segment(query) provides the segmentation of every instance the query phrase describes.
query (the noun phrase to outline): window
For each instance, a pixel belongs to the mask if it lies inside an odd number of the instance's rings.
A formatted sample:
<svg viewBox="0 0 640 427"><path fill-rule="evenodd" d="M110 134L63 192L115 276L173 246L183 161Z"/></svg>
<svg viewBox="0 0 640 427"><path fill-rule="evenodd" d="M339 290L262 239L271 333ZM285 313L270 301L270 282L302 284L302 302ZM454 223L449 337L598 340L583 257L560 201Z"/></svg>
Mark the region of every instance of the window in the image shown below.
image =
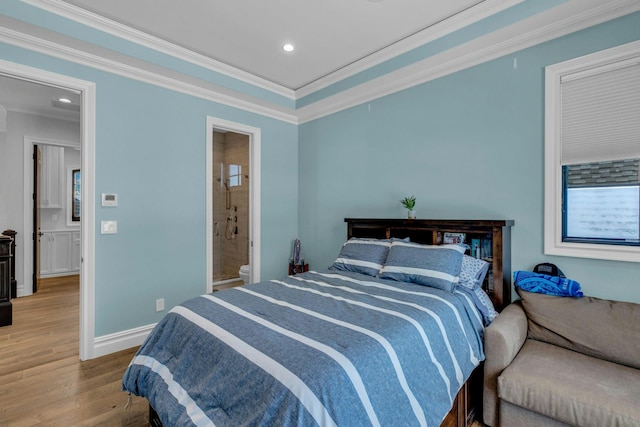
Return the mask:
<svg viewBox="0 0 640 427"><path fill-rule="evenodd" d="M545 165L545 254L640 262L640 41L550 66L546 70Z"/></svg>
<svg viewBox="0 0 640 427"><path fill-rule="evenodd" d="M639 159L624 159L617 161L610 161L563 166L563 188L565 192L563 198L563 241L607 244L640 245L640 224Z"/></svg>
<svg viewBox="0 0 640 427"><path fill-rule="evenodd" d="M81 174L80 169L72 169L72 206L71 211L72 221L75 222L80 221L81 199Z"/></svg>
<svg viewBox="0 0 640 427"><path fill-rule="evenodd" d="M242 165L230 164L228 166L228 177L229 187L236 187L242 185Z"/></svg>
<svg viewBox="0 0 640 427"><path fill-rule="evenodd" d="M79 166L75 165L66 167L66 199L65 203L66 209L66 220L67 226L79 226L81 221L81 171Z"/></svg>

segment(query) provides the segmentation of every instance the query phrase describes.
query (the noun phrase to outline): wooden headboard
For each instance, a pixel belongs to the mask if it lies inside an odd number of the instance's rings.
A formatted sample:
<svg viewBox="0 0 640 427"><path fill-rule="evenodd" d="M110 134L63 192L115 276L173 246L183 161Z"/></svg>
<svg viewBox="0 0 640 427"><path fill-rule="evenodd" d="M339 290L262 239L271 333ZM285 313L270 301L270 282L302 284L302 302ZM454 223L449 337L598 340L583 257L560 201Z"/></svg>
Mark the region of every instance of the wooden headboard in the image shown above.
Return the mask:
<svg viewBox="0 0 640 427"><path fill-rule="evenodd" d="M404 238L409 237L411 241L426 244L442 244L446 233L465 233L465 244L471 245L473 240L483 242L491 247L490 256L482 256L490 265L489 272L486 277L483 286L491 298L496 310L500 311L511 302L511 228L514 224L514 220L447 220L425 219L376 219L344 218L348 225L348 238L355 237L384 238Z"/></svg>

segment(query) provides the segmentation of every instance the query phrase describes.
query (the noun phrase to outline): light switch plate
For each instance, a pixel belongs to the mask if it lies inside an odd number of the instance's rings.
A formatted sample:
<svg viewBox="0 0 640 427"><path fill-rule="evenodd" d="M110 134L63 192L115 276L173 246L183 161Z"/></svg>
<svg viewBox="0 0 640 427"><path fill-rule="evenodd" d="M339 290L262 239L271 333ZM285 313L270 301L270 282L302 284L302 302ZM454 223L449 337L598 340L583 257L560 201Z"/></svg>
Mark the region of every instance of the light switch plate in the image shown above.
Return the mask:
<svg viewBox="0 0 640 427"><path fill-rule="evenodd" d="M117 221L111 220L109 221L101 221L101 234L116 234L117 232Z"/></svg>

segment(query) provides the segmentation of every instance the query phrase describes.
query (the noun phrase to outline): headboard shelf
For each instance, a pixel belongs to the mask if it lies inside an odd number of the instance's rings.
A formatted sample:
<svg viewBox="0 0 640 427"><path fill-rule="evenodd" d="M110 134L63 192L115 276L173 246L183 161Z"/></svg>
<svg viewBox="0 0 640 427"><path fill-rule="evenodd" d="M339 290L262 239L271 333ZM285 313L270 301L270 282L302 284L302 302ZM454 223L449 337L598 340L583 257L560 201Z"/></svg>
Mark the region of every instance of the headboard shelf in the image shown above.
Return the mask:
<svg viewBox="0 0 640 427"><path fill-rule="evenodd" d="M387 219L365 218L345 218L348 228L348 238L355 237L382 238L404 238L409 237L411 241L426 244L443 244L444 233L466 233L465 243L470 244L473 239L488 242L491 247L491 256L486 259L492 265L485 281L485 289L490 296L497 310L500 311L511 302L511 228L514 224L514 220L462 220L440 219Z"/></svg>

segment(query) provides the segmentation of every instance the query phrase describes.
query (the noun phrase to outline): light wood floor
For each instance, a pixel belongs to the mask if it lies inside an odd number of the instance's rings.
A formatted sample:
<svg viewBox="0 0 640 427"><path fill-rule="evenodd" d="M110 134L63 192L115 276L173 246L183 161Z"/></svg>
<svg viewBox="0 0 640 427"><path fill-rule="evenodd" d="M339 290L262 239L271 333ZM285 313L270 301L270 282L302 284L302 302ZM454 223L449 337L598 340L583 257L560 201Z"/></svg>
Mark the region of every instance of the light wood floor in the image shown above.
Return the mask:
<svg viewBox="0 0 640 427"><path fill-rule="evenodd" d="M132 405L125 411L128 395L121 391L122 376L136 349L129 350L84 362L79 361L79 285L78 276L69 276L62 278L44 279L35 295L12 300L13 306L13 325L0 327L0 426L148 426L146 400L133 396Z"/></svg>

